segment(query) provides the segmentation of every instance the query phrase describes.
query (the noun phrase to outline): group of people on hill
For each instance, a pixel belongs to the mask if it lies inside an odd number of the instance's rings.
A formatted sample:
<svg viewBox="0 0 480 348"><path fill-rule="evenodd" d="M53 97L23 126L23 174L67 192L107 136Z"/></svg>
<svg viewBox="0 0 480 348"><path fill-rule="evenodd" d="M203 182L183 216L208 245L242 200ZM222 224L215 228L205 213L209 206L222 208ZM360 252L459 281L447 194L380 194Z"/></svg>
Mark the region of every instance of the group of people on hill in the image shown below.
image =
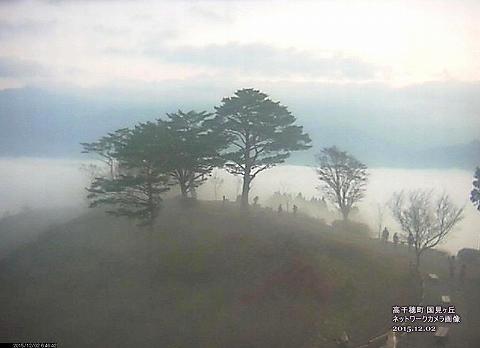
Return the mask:
<svg viewBox="0 0 480 348"><path fill-rule="evenodd" d="M455 275L456 269L456 261L455 256L448 256L449 266L449 270L450 277L453 281L457 275ZM461 285L464 283L466 275L466 264L462 263L460 270L458 274L458 279ZM415 244L415 239L412 233L409 233L406 241L410 250ZM382 239L384 243L388 243L390 233L386 226L382 233ZM398 245L399 241L399 237L398 233L394 233L392 239L394 246Z"/></svg>
<svg viewBox="0 0 480 348"><path fill-rule="evenodd" d="M409 234L406 241L408 245L409 249L413 247L415 243L415 239L412 233L409 233ZM386 244L389 240L389 234L390 234L387 228L388 227L385 227L382 233L382 239ZM400 239L399 235L396 231L393 235L392 240L395 246L399 245Z"/></svg>
<svg viewBox="0 0 480 348"><path fill-rule="evenodd" d="M389 237L390 233L386 226L384 229L382 233L382 239L386 244L389 240ZM393 243L396 245L399 243L399 237L398 233L394 233L393 237L392 238Z"/></svg>
<svg viewBox="0 0 480 348"><path fill-rule="evenodd" d="M323 197L318 198L316 197L312 197L308 200L300 191L296 194L286 193L281 193L280 191L276 191L268 198L264 201L265 207L272 207L279 213L284 213L284 212L296 214L301 211L308 215L316 215L328 212L328 209L326 199Z"/></svg>
<svg viewBox="0 0 480 348"><path fill-rule="evenodd" d="M299 207L295 204L293 204L292 211L294 216L298 215ZM255 196L253 199L253 206L258 208L259 204L259 196ZM277 212L279 215L283 214L284 209L282 204L278 204ZM223 194L222 201L223 205L225 205L228 201L227 197ZM241 195L237 195L236 203L240 204L241 200ZM297 198L298 199L304 199L301 193L298 193ZM317 200L321 202L326 202L322 196L322 200ZM288 210L288 204L287 206L287 212Z"/></svg>
<svg viewBox="0 0 480 348"><path fill-rule="evenodd" d="M295 204L294 204L292 209L293 211L293 215L296 216L298 212L298 206ZM283 213L283 208L282 204L279 204L278 209L277 207L277 211L279 215Z"/></svg>

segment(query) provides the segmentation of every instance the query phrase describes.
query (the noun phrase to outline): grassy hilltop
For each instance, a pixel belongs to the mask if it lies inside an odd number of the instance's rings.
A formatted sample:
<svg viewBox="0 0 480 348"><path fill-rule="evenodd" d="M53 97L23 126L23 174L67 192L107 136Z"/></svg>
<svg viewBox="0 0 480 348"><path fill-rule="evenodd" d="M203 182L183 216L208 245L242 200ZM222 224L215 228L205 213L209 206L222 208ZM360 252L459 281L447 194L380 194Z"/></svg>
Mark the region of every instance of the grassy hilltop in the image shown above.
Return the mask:
<svg viewBox="0 0 480 348"><path fill-rule="evenodd" d="M409 284L407 260L394 258L374 241L370 240L361 225L330 226L311 218L284 214L280 216L267 210L255 209L246 217L236 207L215 202L204 202L186 209L180 209L175 201L168 201L152 234L128 221L107 216L100 211L94 211L48 231L36 241L21 248L0 263L0 341L55 341L66 347L131 347L146 344L155 347L329 347L344 329L359 343L389 327L391 305L415 302L415 295Z"/></svg>

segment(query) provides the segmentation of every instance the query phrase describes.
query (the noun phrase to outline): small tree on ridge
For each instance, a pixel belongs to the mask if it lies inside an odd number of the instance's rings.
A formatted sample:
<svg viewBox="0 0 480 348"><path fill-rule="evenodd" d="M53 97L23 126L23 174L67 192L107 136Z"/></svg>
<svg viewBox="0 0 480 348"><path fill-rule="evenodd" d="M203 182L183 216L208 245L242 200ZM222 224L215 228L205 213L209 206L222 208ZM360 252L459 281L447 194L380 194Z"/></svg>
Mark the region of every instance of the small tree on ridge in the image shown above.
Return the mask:
<svg viewBox="0 0 480 348"><path fill-rule="evenodd" d="M364 198L368 175L366 166L355 158L344 151L339 150L336 146L325 148L316 157L318 163L317 172L318 178L324 184L318 188L323 190L328 200L338 208L342 215L344 220L348 220L349 215L355 205Z"/></svg>
<svg viewBox="0 0 480 348"><path fill-rule="evenodd" d="M435 200L432 191L416 190L406 194L403 192L395 193L391 201L391 209L394 217L399 223L402 229L406 235L412 234L414 238L414 244L416 260L415 266L417 271L419 270L421 257L425 251L433 248L445 240L455 227L463 218L463 208L459 208L455 206L448 195L444 194Z"/></svg>

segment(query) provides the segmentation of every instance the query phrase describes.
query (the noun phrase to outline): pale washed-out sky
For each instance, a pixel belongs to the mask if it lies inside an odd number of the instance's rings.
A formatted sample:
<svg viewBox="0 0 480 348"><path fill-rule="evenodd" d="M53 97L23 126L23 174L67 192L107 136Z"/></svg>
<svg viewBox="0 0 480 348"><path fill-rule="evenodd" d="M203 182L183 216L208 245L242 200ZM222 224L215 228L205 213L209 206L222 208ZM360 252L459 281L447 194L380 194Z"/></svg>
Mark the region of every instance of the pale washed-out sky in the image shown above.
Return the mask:
<svg viewBox="0 0 480 348"><path fill-rule="evenodd" d="M480 79L480 3L473 1L438 0L434 1L184 1L8 1L0 3L0 88L27 85L68 84L83 86L223 77L228 74L231 79L252 81L259 80L277 81L380 82L398 86L433 81L476 81Z"/></svg>
<svg viewBox="0 0 480 348"><path fill-rule="evenodd" d="M77 91L95 96L112 96L124 102L156 103L181 108L210 108L238 88L249 87L259 88L288 106L312 133L323 130L314 140L318 145L327 132L329 140L342 128L349 134L359 133L365 138L382 138L384 142L427 147L465 143L480 138L480 2L464 0L364 0L275 1L261 0L229 1L225 0L207 1L198 0L164 1L19 0L0 2L0 91L13 88L31 87L61 91ZM0 121L11 124L15 115L0 111Z"/></svg>

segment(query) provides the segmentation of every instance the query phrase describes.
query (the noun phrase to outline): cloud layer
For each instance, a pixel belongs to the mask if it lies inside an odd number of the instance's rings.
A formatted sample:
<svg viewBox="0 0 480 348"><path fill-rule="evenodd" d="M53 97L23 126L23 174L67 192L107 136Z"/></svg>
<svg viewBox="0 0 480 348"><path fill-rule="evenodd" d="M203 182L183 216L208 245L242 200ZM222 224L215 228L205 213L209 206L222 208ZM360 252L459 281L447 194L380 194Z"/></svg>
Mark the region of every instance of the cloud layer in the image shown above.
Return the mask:
<svg viewBox="0 0 480 348"><path fill-rule="evenodd" d="M383 1L374 5L370 2L322 1L275 2L271 1L80 1L46 1L30 0L0 3L0 57L28 61L52 70L50 77L34 82L42 85L65 83L78 86L96 86L114 84L119 80L147 82L201 78L207 76L211 78L226 77L276 81L280 79L293 81L368 82L374 81L394 85L404 85L436 80L480 80L478 28L480 5L470 1L444 1L440 7L428 2L416 2L414 6L398 0ZM30 78L12 68L8 80L0 77L0 88L33 84Z"/></svg>
<svg viewBox="0 0 480 348"><path fill-rule="evenodd" d="M0 90L18 87L30 87L57 92L69 89L93 99L103 98L107 116L113 117L108 108L114 104L118 113L127 114L134 109L131 119L154 114L154 108L161 112L177 108L211 107L238 88L249 87L260 88L291 107L321 140L330 143L337 139L351 147L391 143L410 144L416 146L461 143L480 137L480 106L478 101L480 74L480 28L480 3L468 1L443 1L441 5L420 1L407 5L401 0L382 1L372 5L371 1L304 1L288 2L266 1L52 1L26 0L0 3ZM56 113L59 118L68 116L69 106ZM4 113L2 122L11 123L12 113ZM78 113L88 118L79 106Z"/></svg>
<svg viewBox="0 0 480 348"><path fill-rule="evenodd" d="M249 44L229 43L222 45L210 45L198 47L190 46L183 46L174 48L164 47L157 47L147 48L144 53L149 56L153 56L167 63L206 67L218 70L252 74L256 74L263 77L272 77L276 78L293 76L293 77L333 79L344 80L369 80L375 78L381 69L372 64L365 62L358 58L345 56L340 53L330 52L320 52L316 55L308 51L303 51L293 48L284 49L264 44Z"/></svg>
<svg viewBox="0 0 480 348"><path fill-rule="evenodd" d="M0 78L28 78L46 76L49 74L49 69L42 65L34 61L29 60L25 60L8 57L0 57Z"/></svg>

